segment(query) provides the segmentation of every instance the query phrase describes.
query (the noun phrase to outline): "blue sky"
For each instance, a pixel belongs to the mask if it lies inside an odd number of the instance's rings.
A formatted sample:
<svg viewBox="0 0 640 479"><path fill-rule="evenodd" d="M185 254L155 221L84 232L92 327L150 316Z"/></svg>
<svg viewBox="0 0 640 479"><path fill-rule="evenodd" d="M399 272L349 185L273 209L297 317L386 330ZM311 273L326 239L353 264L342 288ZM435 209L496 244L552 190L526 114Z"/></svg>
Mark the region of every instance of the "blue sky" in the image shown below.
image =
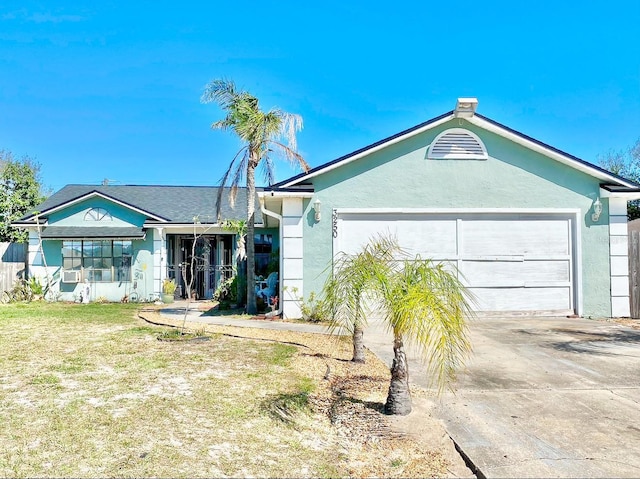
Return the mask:
<svg viewBox="0 0 640 479"><path fill-rule="evenodd" d="M299 150L314 167L453 109L457 97L477 96L479 113L593 163L597 155L631 146L640 136L640 1L523 2L507 1L405 2L340 1L306 2L279 1L209 2L59 2L4 2L0 6L0 148L34 157L41 164L43 185L56 190L68 183L98 184L106 177L116 184L216 185L240 145L230 134L210 130L210 124L223 116L217 106L198 101L207 81L224 76L259 97L263 108L277 107L303 116L304 128L298 137ZM279 181L297 172L279 162L276 177Z"/></svg>

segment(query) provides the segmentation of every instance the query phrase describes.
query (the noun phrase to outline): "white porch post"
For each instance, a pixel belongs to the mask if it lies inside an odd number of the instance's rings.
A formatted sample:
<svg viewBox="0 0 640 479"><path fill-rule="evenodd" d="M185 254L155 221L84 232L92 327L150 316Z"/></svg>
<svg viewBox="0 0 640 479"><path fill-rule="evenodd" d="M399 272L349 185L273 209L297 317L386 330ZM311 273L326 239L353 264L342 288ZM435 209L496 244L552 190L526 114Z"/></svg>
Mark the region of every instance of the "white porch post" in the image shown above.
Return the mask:
<svg viewBox="0 0 640 479"><path fill-rule="evenodd" d="M611 317L626 317L630 316L629 270L628 259L627 202L627 198L609 197L609 230L611 297Z"/></svg>
<svg viewBox="0 0 640 479"><path fill-rule="evenodd" d="M166 276L166 244L165 239L163 236L163 228L159 227L160 228L154 228L153 245L153 257L154 279L154 283L157 284L156 291L158 294L162 294L162 283Z"/></svg>
<svg viewBox="0 0 640 479"><path fill-rule="evenodd" d="M283 290L281 294L283 305L283 318L300 318L301 314L299 298L303 297L304 292L303 287L303 225L302 221L303 209L303 199L294 197L284 197L282 205L282 242L281 249L282 259L282 280Z"/></svg>

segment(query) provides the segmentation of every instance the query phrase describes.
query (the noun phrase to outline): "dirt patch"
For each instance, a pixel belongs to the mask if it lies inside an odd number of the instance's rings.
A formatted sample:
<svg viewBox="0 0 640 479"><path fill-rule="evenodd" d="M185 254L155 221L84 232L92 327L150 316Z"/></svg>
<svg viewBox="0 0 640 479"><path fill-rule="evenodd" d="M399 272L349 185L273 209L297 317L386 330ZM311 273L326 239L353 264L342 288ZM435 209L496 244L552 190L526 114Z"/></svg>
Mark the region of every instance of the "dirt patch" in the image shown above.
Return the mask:
<svg viewBox="0 0 640 479"><path fill-rule="evenodd" d="M611 320L618 324L635 329L640 330L640 320L638 319L622 318L618 318Z"/></svg>
<svg viewBox="0 0 640 479"><path fill-rule="evenodd" d="M303 376L313 378L318 386L308 398L312 410L329 421L338 438L343 454L340 459L340 468L351 477L474 477L456 450L442 424L430 414L434 406L432 393L413 385L413 413L404 417L388 416L382 413L390 378L388 367L368 350L366 364L351 363L351 344L348 339L322 334L303 333L252 328L206 325L205 329L212 333L295 345L300 349L295 358L295 369ZM151 322L179 326L183 323L160 315L157 311L143 311L140 316ZM186 328L192 330L203 330L203 323L186 322Z"/></svg>

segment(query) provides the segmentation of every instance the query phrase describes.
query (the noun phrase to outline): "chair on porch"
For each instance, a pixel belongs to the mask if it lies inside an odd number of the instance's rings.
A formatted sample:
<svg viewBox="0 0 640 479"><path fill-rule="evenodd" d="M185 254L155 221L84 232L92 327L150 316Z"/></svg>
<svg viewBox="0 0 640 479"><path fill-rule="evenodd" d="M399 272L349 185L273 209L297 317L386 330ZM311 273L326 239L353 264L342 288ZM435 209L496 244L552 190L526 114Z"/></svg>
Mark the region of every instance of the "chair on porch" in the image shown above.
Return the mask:
<svg viewBox="0 0 640 479"><path fill-rule="evenodd" d="M256 287L256 297L262 297L267 305L269 302L270 298L275 296L278 283L278 272L272 272L265 280L257 282Z"/></svg>

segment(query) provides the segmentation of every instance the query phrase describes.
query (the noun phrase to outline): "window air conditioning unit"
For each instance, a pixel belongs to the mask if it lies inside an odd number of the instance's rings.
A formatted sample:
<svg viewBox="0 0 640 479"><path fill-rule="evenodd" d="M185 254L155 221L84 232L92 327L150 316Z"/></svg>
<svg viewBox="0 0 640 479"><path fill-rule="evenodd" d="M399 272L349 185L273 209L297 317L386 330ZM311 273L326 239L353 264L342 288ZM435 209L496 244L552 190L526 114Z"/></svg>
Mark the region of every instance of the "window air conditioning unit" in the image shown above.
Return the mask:
<svg viewBox="0 0 640 479"><path fill-rule="evenodd" d="M64 270L62 273L62 282L65 283L76 283L80 282L80 271L78 270Z"/></svg>

